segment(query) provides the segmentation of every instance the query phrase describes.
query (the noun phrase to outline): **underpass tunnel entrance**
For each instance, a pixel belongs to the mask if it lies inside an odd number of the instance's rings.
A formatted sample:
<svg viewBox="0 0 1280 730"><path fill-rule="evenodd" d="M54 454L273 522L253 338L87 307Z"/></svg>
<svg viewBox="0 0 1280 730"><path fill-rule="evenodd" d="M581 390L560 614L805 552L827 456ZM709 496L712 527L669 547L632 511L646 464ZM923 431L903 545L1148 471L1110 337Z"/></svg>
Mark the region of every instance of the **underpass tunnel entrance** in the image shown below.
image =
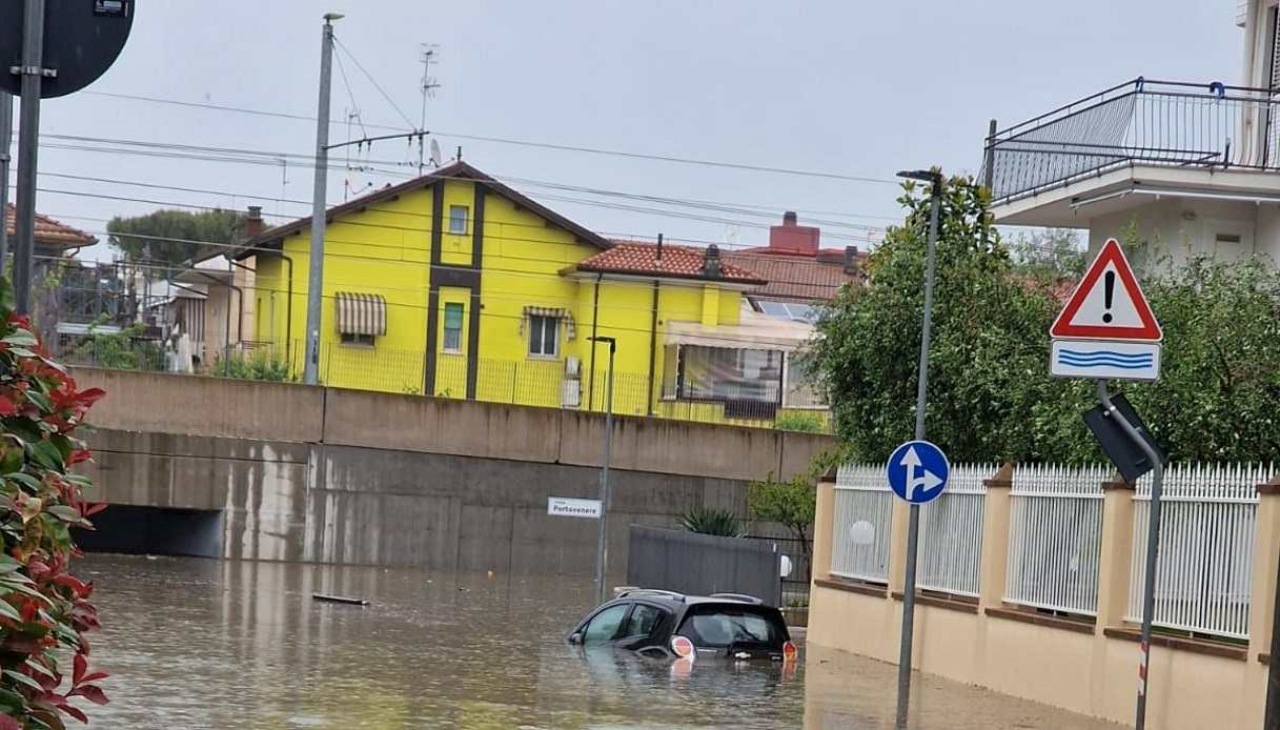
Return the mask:
<svg viewBox="0 0 1280 730"><path fill-rule="evenodd" d="M74 537L81 549L87 552L96 552L169 556L218 558L223 557L224 516L222 511L166 508L126 505L110 505L106 510L93 516L94 530L74 530Z"/></svg>

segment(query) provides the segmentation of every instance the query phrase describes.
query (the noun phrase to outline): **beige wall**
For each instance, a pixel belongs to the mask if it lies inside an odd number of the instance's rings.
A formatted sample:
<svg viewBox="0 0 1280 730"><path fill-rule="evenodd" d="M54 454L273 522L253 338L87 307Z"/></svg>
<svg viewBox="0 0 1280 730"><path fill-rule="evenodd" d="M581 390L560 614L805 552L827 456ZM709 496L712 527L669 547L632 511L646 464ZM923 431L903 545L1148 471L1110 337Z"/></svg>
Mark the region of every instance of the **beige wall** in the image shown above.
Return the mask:
<svg viewBox="0 0 1280 730"><path fill-rule="evenodd" d="M1099 587L1099 615L1095 624L1041 625L987 613L1017 608L1002 603L1009 518L1007 481L989 483L983 539L983 565L978 602L942 601L935 605L917 604L913 664L918 670L1127 725L1133 722L1137 686L1138 644L1130 639L1106 637L1106 628L1121 626L1128 588L1133 491L1111 488L1105 494ZM1280 545L1280 495L1262 494L1259 505L1250 640L1247 649L1236 647L1234 656L1220 656L1188 648L1152 647L1147 727L1171 730L1255 728L1261 725L1265 699L1266 667L1257 658L1269 648L1272 602ZM869 586L829 578L833 521L834 485L822 484L819 491L808 641L814 645L839 649L896 664L899 654L902 603L883 590L874 596ZM901 585L904 572L905 530L894 529L890 565L890 584Z"/></svg>
<svg viewBox="0 0 1280 730"><path fill-rule="evenodd" d="M178 375L76 368L74 374L81 387L101 387L109 395L92 409L88 421L101 429L297 443L315 443L595 467L602 463L605 416L561 410L292 385ZM619 469L733 480L760 480L772 472L790 476L808 467L814 458L833 443L827 436L643 418L615 418L611 463Z"/></svg>

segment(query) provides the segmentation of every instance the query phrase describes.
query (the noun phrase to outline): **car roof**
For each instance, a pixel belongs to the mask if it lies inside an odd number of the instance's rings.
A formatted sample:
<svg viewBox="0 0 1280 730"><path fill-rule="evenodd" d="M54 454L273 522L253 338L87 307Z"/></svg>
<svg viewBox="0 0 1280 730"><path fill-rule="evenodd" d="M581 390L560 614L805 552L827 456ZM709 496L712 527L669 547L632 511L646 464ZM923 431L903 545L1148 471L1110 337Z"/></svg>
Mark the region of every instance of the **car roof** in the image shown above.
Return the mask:
<svg viewBox="0 0 1280 730"><path fill-rule="evenodd" d="M688 595L672 591L628 587L620 590L613 601L642 599L647 602L676 606L704 605L709 604L755 606L770 608L763 600L746 594L728 593L718 593L707 596Z"/></svg>

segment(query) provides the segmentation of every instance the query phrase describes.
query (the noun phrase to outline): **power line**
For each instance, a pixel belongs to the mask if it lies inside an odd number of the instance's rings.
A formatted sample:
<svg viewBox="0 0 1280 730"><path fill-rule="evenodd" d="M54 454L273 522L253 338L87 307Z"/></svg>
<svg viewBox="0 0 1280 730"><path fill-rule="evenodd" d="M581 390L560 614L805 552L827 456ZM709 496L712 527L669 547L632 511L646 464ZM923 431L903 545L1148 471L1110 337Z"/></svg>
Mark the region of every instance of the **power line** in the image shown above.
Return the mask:
<svg viewBox="0 0 1280 730"><path fill-rule="evenodd" d="M412 121L409 118L377 81L365 68L349 49L342 42L338 37L334 38L335 43L340 50L347 55L350 59L388 103L401 117L410 127L414 126Z"/></svg>
<svg viewBox="0 0 1280 730"><path fill-rule="evenodd" d="M750 163L743 163L644 153L480 135L456 133L436 130L435 134L459 139L587 154L610 156L696 166L713 167L845 181L900 186L900 181L892 178L852 175ZM189 102L145 96L91 92L85 92L106 97L202 109L303 121L316 122L315 117L266 111L204 103ZM412 123L406 118L409 128L369 124L371 128L408 132L414 131Z"/></svg>

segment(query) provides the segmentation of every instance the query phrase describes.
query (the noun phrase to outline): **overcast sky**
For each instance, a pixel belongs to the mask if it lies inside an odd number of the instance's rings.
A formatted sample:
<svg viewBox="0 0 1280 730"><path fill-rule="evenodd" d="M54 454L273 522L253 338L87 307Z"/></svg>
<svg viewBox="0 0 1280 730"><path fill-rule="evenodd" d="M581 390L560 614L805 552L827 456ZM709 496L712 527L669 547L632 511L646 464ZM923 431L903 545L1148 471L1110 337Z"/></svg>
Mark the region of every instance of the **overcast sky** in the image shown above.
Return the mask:
<svg viewBox="0 0 1280 730"><path fill-rule="evenodd" d="M834 0L822 2L648 0L424 2L420 0L277 0L249 2L139 0L133 35L116 67L85 93L45 103L43 131L52 135L268 151L276 155L309 155L314 143L314 122L110 98L104 92L314 117L322 14L330 10L346 13L336 28L349 87L335 68L333 141L361 136L345 122L354 102L371 136L418 125L421 43L437 44L439 63L430 70L442 85L429 104L427 123L449 158L460 144L466 160L593 229L615 236L763 243L767 226L787 208L824 221L824 245L841 246L867 238L862 226L885 226L898 215L891 184L652 161L464 139L466 135L828 173L886 181L900 168L940 165L948 172L977 172L989 118L1010 124L1133 77L1239 82L1242 31L1235 26L1235 2L1196 0L1083 0L1051 2L1021 0L885 2ZM118 154L65 149L65 145L105 146L47 136L41 160L41 188L191 205L238 207L261 201L268 213L294 218L308 213L307 205L53 177L62 174L298 201L310 200L313 174L294 157L288 167ZM111 215L145 213L158 205L45 192L38 198L41 211L101 235ZM749 207L761 216L554 189L520 180ZM347 181L357 187L404 179L376 173L338 171L331 178L329 201L341 202ZM417 160L403 141L378 144L367 157L382 162ZM407 123L356 66L361 63L410 119Z"/></svg>

